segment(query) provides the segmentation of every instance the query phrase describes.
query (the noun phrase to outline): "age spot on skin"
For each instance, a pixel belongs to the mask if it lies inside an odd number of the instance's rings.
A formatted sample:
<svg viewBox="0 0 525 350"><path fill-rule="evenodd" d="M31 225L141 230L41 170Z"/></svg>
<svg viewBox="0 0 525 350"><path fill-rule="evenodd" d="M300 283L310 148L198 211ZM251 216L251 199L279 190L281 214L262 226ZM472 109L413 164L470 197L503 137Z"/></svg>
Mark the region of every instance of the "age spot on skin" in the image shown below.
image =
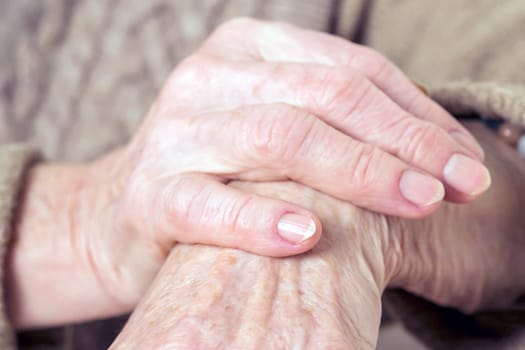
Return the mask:
<svg viewBox="0 0 525 350"><path fill-rule="evenodd" d="M226 266L231 266L236 264L238 259L237 258L235 255L227 254L225 254L221 256L216 260L216 265L219 266L228 265Z"/></svg>
<svg viewBox="0 0 525 350"><path fill-rule="evenodd" d="M228 255L224 257L225 262L232 266L236 264L237 262L237 257L236 257L232 255Z"/></svg>

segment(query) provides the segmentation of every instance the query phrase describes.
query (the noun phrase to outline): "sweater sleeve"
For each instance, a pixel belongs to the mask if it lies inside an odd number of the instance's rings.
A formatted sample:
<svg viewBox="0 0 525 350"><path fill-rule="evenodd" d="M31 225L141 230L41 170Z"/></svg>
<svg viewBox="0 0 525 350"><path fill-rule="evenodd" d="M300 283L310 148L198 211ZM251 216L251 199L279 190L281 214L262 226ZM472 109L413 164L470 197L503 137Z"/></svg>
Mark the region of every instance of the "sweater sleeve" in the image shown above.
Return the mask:
<svg viewBox="0 0 525 350"><path fill-rule="evenodd" d="M466 315L454 309L441 307L402 290L387 290L384 295L383 300L385 308L390 315L402 322L406 329L412 333L424 343L433 349L464 349L468 350L501 349L523 349L525 345L525 298L520 299L513 305L506 309L481 312L471 315ZM463 116L476 117L483 119L503 119L525 126L525 85L509 85L485 82L481 83L463 82L453 82L432 90L431 94L433 99L437 101L449 111L459 118Z"/></svg>
<svg viewBox="0 0 525 350"><path fill-rule="evenodd" d="M9 144L7 145L0 145L0 261L2 261L3 267L0 271L0 277L4 283L6 258L8 252L9 244L13 234L13 222L16 215L17 202L23 192L24 180L25 175L33 162L37 159L37 153L28 146L20 144ZM4 284L2 282L0 289L0 348L7 350L16 348L15 334L7 317L6 308Z"/></svg>

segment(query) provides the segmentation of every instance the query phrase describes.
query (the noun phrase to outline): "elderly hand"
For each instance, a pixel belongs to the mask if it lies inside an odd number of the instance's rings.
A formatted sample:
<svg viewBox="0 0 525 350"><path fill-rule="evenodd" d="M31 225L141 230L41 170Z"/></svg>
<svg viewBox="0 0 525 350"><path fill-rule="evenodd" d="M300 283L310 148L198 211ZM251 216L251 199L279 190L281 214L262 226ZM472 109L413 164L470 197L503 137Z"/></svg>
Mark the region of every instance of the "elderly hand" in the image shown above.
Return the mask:
<svg viewBox="0 0 525 350"><path fill-rule="evenodd" d="M204 175L212 175L224 181L233 180L264 181L290 179L365 208L388 214L410 217L420 217L433 211L444 196L443 183L447 185L447 197L454 201L467 201L485 191L491 181L488 172L478 160L483 151L469 133L451 116L423 94L389 61L373 50L324 34L297 29L291 26L240 19L221 26L196 53L184 61L172 74L139 134L131 148L148 167L160 168L177 179L188 172Z"/></svg>
<svg viewBox="0 0 525 350"><path fill-rule="evenodd" d="M393 285L397 285L441 305L456 308L468 313L481 310L505 307L513 303L525 290L525 217L522 212L525 205L525 162L518 152L502 142L489 130L480 123L470 123L469 128L483 145L487 156L487 164L492 173L493 183L491 189L476 201L467 205L445 205L426 220L400 220L400 229L392 231L390 249L396 260L403 260L394 276Z"/></svg>
<svg viewBox="0 0 525 350"><path fill-rule="evenodd" d="M374 51L328 35L302 30L285 25L259 22L244 19L230 22L220 27L201 48L175 69L138 132L127 146L91 164L74 166L40 165L33 171L17 225L17 235L10 260L10 312L16 325L23 327L41 326L112 315L130 310L137 303L175 242L200 243L234 247L269 256L285 256L307 251L319 240L321 225L315 213L290 202L225 186L232 180L263 181L293 180L345 201L380 212L411 217L423 216L436 209L446 190L447 198L454 201L468 201L483 192L491 182L488 172L479 161L483 151L469 133L448 114L423 94L391 63ZM55 272L48 276L41 275L41 267L48 267ZM66 286L57 291L55 285Z"/></svg>
<svg viewBox="0 0 525 350"><path fill-rule="evenodd" d="M387 218L363 210L305 187L292 183L261 183L257 184L235 183L234 187L268 196L282 198L315 210L323 222L325 231L319 244L310 252L295 257L278 259L253 255L237 250L200 246L177 245L172 251L148 292L133 313L126 326L110 349L325 349L375 349L381 313L381 293L392 272L385 270L383 250L389 232Z"/></svg>
<svg viewBox="0 0 525 350"><path fill-rule="evenodd" d="M429 218L413 221L373 214L309 189L291 183L271 184L233 184L238 187L261 194L282 198L302 205L318 213L326 230L317 247L307 254L279 260L255 256L238 251L205 247L179 245L172 252L151 288L134 312L128 323L111 349L125 349L129 347L179 349L281 349L285 348L318 349L375 349L380 316L380 296L386 285L403 287L441 304L471 311L512 303L515 297L525 290L524 276L525 224L521 211L525 188L525 166L515 151L500 143L482 125L470 125L487 149L489 164L495 175L493 188L478 202L463 206L447 205Z"/></svg>

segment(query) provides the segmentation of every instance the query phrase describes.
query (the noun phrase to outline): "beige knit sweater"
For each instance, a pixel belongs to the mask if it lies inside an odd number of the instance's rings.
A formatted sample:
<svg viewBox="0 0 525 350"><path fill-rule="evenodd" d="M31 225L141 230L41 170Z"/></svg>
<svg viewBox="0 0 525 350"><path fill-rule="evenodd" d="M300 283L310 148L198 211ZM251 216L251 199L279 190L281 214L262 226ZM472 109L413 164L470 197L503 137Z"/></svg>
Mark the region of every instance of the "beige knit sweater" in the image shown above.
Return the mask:
<svg viewBox="0 0 525 350"><path fill-rule="evenodd" d="M367 0L197 0L193 1L159 0L94 1L84 0L0 0L0 257L3 261L9 240L18 197L23 188L23 177L35 158L29 144L50 160L82 161L93 158L129 139L170 70L199 44L215 26L229 18L243 15L290 22L304 27L331 32L376 48L397 63L408 75L431 89L433 97L456 115L473 114L487 118L503 117L525 124L525 1L521 0ZM462 317L452 313L443 314L439 308L399 292L389 294L389 307L434 348L489 348L501 337L507 336L510 332L502 332L492 339L477 339L475 333L448 332L450 317ZM5 306L0 302L0 349L13 348L13 336L4 312ZM82 328L77 327L74 332L67 330L68 340L55 347L27 347L33 349L72 348L82 334ZM513 323L525 323L525 317L514 309ZM97 345L86 340L83 348L95 349ZM515 340L513 346L525 348L525 341Z"/></svg>

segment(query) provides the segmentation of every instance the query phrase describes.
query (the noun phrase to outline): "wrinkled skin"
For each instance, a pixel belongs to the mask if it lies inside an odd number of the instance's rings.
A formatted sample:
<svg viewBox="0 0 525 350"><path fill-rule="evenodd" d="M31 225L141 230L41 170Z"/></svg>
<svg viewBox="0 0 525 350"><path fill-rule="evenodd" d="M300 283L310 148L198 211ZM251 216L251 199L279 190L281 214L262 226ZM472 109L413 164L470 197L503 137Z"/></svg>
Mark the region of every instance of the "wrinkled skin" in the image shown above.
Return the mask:
<svg viewBox="0 0 525 350"><path fill-rule="evenodd" d="M262 194L276 196L313 208L323 221L325 230L322 240L311 252L296 257L279 259L262 257L235 250L198 246L178 245L172 252L152 287L134 313L130 321L113 348L172 349L327 349L374 348L380 317L380 296L387 276L382 251L389 228L386 218L366 212L312 190L293 183L275 183L271 184L235 184Z"/></svg>
<svg viewBox="0 0 525 350"><path fill-rule="evenodd" d="M236 248L267 256L289 256L308 251L320 240L322 227L315 212L291 202L225 186L232 181L293 181L364 208L405 217L422 217L436 210L443 200L462 202L472 200L489 187L490 176L481 162L484 153L471 135L447 112L424 94L392 63L376 51L330 35L301 29L284 24L238 19L220 26L199 49L175 68L142 124L127 145L89 164L40 164L32 169L16 226L16 239L10 255L7 287L11 319L17 328L42 327L111 316L131 311L149 286L173 246L179 243L196 243ZM279 225L283 217L290 213L305 219L297 227L307 228L282 234ZM42 269L53 270L54 274L41 274ZM463 169L469 170L467 183ZM468 163L459 167L458 159Z"/></svg>
<svg viewBox="0 0 525 350"><path fill-rule="evenodd" d="M325 229L321 242L308 254L279 260L251 255L240 251L197 246L176 246L150 289L136 310L112 348L175 349L373 349L376 343L380 317L380 296L387 285L404 287L439 304L456 307L468 312L488 308L509 305L525 288L525 267L523 255L525 248L525 220L521 212L525 196L525 166L515 151L498 141L481 125L470 125L485 147L494 182L491 190L479 200L469 205L446 205L429 218L413 221L374 214L293 183L232 184L258 193L275 196L299 203L315 211L323 222Z"/></svg>

